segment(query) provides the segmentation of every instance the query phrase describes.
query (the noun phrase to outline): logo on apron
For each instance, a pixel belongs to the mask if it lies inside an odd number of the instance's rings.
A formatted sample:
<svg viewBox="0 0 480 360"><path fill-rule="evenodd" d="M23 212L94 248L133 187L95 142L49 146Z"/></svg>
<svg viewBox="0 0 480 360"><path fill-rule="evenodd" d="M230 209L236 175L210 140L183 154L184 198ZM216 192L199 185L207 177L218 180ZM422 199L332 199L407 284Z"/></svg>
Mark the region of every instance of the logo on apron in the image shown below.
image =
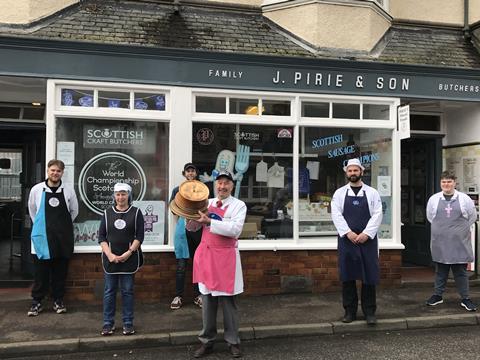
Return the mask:
<svg viewBox="0 0 480 360"><path fill-rule="evenodd" d="M358 206L360 203L358 200L353 200L353 205Z"/></svg>
<svg viewBox="0 0 480 360"><path fill-rule="evenodd" d="M126 222L122 219L117 219L114 223L115 228L119 230L121 230L125 228L126 226Z"/></svg>
<svg viewBox="0 0 480 360"><path fill-rule="evenodd" d="M55 207L59 206L60 202L57 198L53 197L51 198L50 198L48 202L51 207Z"/></svg>

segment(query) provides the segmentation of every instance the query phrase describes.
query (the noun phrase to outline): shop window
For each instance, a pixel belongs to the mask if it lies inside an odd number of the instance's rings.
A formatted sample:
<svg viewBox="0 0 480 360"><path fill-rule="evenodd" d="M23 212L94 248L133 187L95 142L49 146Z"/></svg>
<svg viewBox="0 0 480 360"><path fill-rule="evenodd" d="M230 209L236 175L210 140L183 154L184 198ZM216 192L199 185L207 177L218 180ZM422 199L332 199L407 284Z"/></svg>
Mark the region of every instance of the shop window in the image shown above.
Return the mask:
<svg viewBox="0 0 480 360"><path fill-rule="evenodd" d="M21 107L6 106L0 106L0 118L5 119L18 119L20 116Z"/></svg>
<svg viewBox="0 0 480 360"><path fill-rule="evenodd" d="M235 195L246 203L248 209L245 227L240 239L293 239L293 212L292 181L287 176L293 165L293 128L278 126L259 126L232 124L193 123L193 161L199 169L200 179L210 187L211 196L214 196L214 179L216 171L227 170L234 174L235 182ZM238 165L239 152L244 152L248 149L249 153L246 169Z"/></svg>
<svg viewBox="0 0 480 360"><path fill-rule="evenodd" d="M217 97L195 96L195 111L198 113L226 113L226 98L222 97Z"/></svg>
<svg viewBox="0 0 480 360"><path fill-rule="evenodd" d="M329 118L330 116L330 103L326 102L322 103L323 102L303 102L302 105L302 117L308 117Z"/></svg>
<svg viewBox="0 0 480 360"><path fill-rule="evenodd" d="M360 119L360 104L337 103L336 103L333 103L333 111L332 118L353 119Z"/></svg>
<svg viewBox="0 0 480 360"><path fill-rule="evenodd" d="M264 115L285 116L290 116L291 114L291 102L289 101L281 101L267 100L263 100L262 103L263 110L262 114Z"/></svg>
<svg viewBox="0 0 480 360"><path fill-rule="evenodd" d="M67 89L61 89L61 106L72 106L89 107L93 107L94 103L94 90Z"/></svg>
<svg viewBox="0 0 480 360"><path fill-rule="evenodd" d="M435 131L437 132L441 130L441 116L436 114L431 115L421 114L410 114L410 129L416 131Z"/></svg>
<svg viewBox="0 0 480 360"><path fill-rule="evenodd" d="M126 92L103 91L99 91L98 96L98 107L118 108L129 109L130 107L130 93Z"/></svg>
<svg viewBox="0 0 480 360"><path fill-rule="evenodd" d="M389 115L390 107L391 106L387 105L364 104L363 105L363 119L378 120L389 120Z"/></svg>
<svg viewBox="0 0 480 360"><path fill-rule="evenodd" d="M23 108L22 119L33 120L42 120L44 119L45 109L43 106L37 106L35 107L25 107Z"/></svg>
<svg viewBox="0 0 480 360"><path fill-rule="evenodd" d="M79 200L79 214L74 223L75 237L75 246L98 246L97 241L100 213L112 205L113 185L118 182L126 182L133 187L133 204L141 209L145 220L145 245L167 245L166 227L168 191L169 128L167 123L135 121L106 120L68 118L57 118L56 137L56 156L65 162L66 166L63 181L75 187Z"/></svg>
<svg viewBox="0 0 480 360"><path fill-rule="evenodd" d="M134 109L139 110L150 110L165 111L166 106L165 95L166 94L139 93L134 93Z"/></svg>
<svg viewBox="0 0 480 360"><path fill-rule="evenodd" d="M229 98L229 108L230 114L236 114L255 115L259 115L259 104L258 106L259 100L257 99L247 99Z"/></svg>
<svg viewBox="0 0 480 360"><path fill-rule="evenodd" d="M349 158L359 158L365 169L363 176L363 182L377 189L381 195L383 207L383 219L379 234L381 238L392 238L391 218L392 210L392 141L392 131L380 129L328 128L305 127L301 133L300 146L306 151L299 156L299 231L301 237L307 237L323 235L336 235L336 230L331 219L331 200L335 190L347 183L343 167Z"/></svg>

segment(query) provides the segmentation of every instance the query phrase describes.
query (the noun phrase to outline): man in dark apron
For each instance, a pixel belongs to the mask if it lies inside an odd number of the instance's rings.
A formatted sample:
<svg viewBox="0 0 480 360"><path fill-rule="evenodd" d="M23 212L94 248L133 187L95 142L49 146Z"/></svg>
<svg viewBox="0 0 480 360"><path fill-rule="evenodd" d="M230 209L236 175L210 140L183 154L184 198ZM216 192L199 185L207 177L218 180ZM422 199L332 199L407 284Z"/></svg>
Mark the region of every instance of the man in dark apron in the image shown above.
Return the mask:
<svg viewBox="0 0 480 360"><path fill-rule="evenodd" d="M43 310L41 302L48 293L51 282L52 296L54 301L53 310L59 314L67 312L63 300L69 260L73 253L74 244L73 229L73 221L78 214L78 202L73 188L62 182L65 164L59 160L50 160L47 167L47 180L35 185L31 190L28 203L29 213L33 223L32 227L31 238L33 246L35 267L34 282L32 293L33 302L27 316L36 316Z"/></svg>
<svg viewBox="0 0 480 360"><path fill-rule="evenodd" d="M342 282L342 295L345 314L342 321L348 323L356 320L358 301L356 283L357 279L362 281L361 302L362 309L368 325L376 325L376 286L379 282L379 265L377 232L382 220L382 207L380 195L376 190L361 181L364 169L359 160L355 158L349 160L344 168L349 183L336 191L332 200L332 218L338 233L338 259L340 278Z"/></svg>
<svg viewBox="0 0 480 360"><path fill-rule="evenodd" d="M430 306L434 306L443 303L443 294L451 268L461 300L460 305L468 311L474 311L478 308L469 297L469 287L467 271L467 264L474 260L470 226L475 222L477 217L475 205L468 195L455 190L456 178L454 174L445 170L441 175L440 185L442 191L431 196L427 204L427 218L431 225L431 255L436 267L434 293L425 303Z"/></svg>

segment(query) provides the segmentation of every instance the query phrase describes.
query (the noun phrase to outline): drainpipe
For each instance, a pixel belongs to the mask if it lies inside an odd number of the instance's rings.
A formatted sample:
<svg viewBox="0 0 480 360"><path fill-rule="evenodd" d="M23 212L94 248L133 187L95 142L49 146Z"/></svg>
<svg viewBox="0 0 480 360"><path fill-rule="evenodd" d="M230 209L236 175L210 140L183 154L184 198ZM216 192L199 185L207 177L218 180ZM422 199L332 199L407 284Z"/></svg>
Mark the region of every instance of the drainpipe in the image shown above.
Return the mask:
<svg viewBox="0 0 480 360"><path fill-rule="evenodd" d="M471 35L469 23L469 0L464 0L464 24L463 31L464 37L466 40L470 40L471 39Z"/></svg>

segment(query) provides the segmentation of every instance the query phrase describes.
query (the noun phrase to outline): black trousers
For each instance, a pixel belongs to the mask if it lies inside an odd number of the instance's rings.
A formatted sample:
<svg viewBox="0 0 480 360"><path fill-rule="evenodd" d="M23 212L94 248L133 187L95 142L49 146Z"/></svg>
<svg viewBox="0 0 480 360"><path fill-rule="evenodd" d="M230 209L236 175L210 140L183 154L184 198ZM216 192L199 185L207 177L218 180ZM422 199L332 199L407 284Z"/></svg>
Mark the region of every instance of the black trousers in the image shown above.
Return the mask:
<svg viewBox="0 0 480 360"><path fill-rule="evenodd" d="M49 294L50 284L52 292L51 294L54 301L63 300L65 292L65 284L68 271L69 258L59 258L47 260L40 260L34 255L35 270L34 279L34 283L31 294L32 298L36 301L40 301Z"/></svg>
<svg viewBox="0 0 480 360"><path fill-rule="evenodd" d="M185 285L186 270L188 259L177 259L176 262L177 265L176 270L176 296L183 297L184 293ZM194 254L201 241L202 229L192 232L187 230L186 233L187 242L189 250L190 257L193 261ZM195 297L201 294L198 289L198 284L193 284L193 291Z"/></svg>
<svg viewBox="0 0 480 360"><path fill-rule="evenodd" d="M357 292L356 281L348 281L346 282L342 282L342 294L343 306L345 310L345 313L356 315L358 306L358 297ZM361 304L362 310L364 315L375 315L376 309L376 285L366 285L362 283L361 294Z"/></svg>

